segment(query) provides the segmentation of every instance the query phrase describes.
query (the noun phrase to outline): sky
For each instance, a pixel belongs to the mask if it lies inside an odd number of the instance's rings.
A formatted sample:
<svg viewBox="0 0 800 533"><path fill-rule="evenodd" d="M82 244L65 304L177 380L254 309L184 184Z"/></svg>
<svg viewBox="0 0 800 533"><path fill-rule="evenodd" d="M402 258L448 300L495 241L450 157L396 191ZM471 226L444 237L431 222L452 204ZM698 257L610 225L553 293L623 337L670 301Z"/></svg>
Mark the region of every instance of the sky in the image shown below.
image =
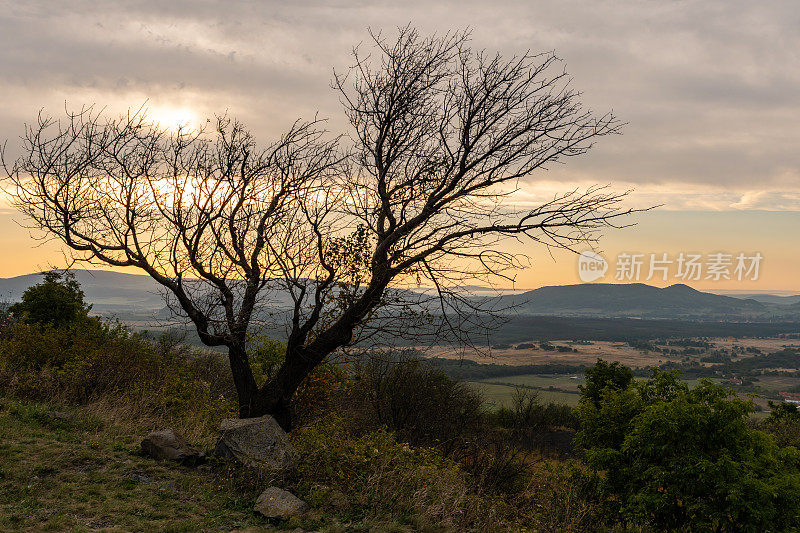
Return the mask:
<svg viewBox="0 0 800 533"><path fill-rule="evenodd" d="M337 94L329 87L333 69L347 69L352 47L367 39L367 28L389 32L410 23L426 33L472 28L472 47L510 55L527 51L554 51L563 61L586 106L599 114L611 110L627 123L621 136L603 137L587 155L524 179L514 200L518 206L533 205L557 192L606 183L616 190L633 190L626 203L632 207L661 206L635 217L636 226L607 232L598 248L610 265L604 281L637 281L617 278L620 254L667 257L676 269L679 254L700 254L707 269L711 254L762 256L758 279L678 279L671 270L667 279L637 280L660 285L683 282L704 290L800 290L800 68L800 8L795 1L558 1L328 2L103 1L0 1L0 140L6 139L12 155L25 122L34 120L39 109L54 114L93 103L115 112L147 103L152 117L164 123L199 122L222 111L241 120L266 144L299 117L327 116L331 131L346 131ZM64 259L56 242L39 245L38 234L19 227L25 222L0 199L0 278L61 265ZM515 288L581 282L576 257L526 244L511 247L531 257L531 266L517 272Z"/></svg>

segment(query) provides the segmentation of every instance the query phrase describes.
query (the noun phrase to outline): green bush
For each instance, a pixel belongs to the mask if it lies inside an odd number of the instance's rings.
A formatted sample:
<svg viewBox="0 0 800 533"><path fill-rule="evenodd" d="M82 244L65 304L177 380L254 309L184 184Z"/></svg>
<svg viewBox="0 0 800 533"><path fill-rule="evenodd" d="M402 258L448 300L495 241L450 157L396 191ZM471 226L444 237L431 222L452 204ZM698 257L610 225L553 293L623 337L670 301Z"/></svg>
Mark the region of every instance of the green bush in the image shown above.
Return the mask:
<svg viewBox="0 0 800 533"><path fill-rule="evenodd" d="M274 377L284 360L286 349L286 345L278 341L262 336L254 336L250 341L250 346L248 350L251 368L258 386L262 386L265 382Z"/></svg>
<svg viewBox="0 0 800 533"><path fill-rule="evenodd" d="M629 386L633 380L633 372L628 368L616 361L612 363L608 363L602 359L598 358L597 363L585 370L585 385L580 385L579 389L583 397L597 404L604 389L623 390Z"/></svg>
<svg viewBox="0 0 800 533"><path fill-rule="evenodd" d="M45 324L28 324L20 321L8 328L0 342L0 387L8 394L22 398L83 404L102 401L134 406L138 412L161 415L187 420L210 427L235 407L235 394L227 363L219 354L194 350L165 338L154 341L118 325L110 326L91 316L58 328Z"/></svg>
<svg viewBox="0 0 800 533"><path fill-rule="evenodd" d="M771 411L770 415L764 420L759 429L760 429L774 436L779 446L793 446L800 449L800 409L794 404L782 402L780 403L774 403L770 401L769 404Z"/></svg>
<svg viewBox="0 0 800 533"><path fill-rule="evenodd" d="M586 449L586 463L601 476L599 489L607 508L607 516L619 515L627 523L665 529L682 529L717 531L783 531L800 527L800 452L793 448L779 448L767 434L748 428L747 419L753 408L752 403L734 397L731 391L706 381L691 390L673 374L654 370L649 379L623 388L603 387L596 396L584 395L579 405L580 427L576 440Z"/></svg>
<svg viewBox="0 0 800 533"><path fill-rule="evenodd" d="M114 328L93 317L86 317L58 327L48 324L17 322L6 328L0 342L0 360L7 368L15 370L37 370L47 367L59 369L70 363L103 346L112 340L126 334L122 328Z"/></svg>
<svg viewBox="0 0 800 533"><path fill-rule="evenodd" d="M56 328L60 328L86 318L91 307L84 302L84 294L72 273L53 270L45 273L43 281L27 289L22 296L22 301L12 305L9 309L10 313L28 323L46 325Z"/></svg>
<svg viewBox="0 0 800 533"><path fill-rule="evenodd" d="M394 360L374 357L356 371L357 392L367 409L349 406L350 413L367 411L367 416L362 415L361 426L371 428L384 427L396 434L399 439L414 446L434 447L445 457L458 462L469 475L472 485L476 490L494 493L515 494L523 490L528 474L526 450L518 445L518 437L508 429L498 426L496 418L484 409L482 396L466 384L452 380L440 370L420 360Z"/></svg>

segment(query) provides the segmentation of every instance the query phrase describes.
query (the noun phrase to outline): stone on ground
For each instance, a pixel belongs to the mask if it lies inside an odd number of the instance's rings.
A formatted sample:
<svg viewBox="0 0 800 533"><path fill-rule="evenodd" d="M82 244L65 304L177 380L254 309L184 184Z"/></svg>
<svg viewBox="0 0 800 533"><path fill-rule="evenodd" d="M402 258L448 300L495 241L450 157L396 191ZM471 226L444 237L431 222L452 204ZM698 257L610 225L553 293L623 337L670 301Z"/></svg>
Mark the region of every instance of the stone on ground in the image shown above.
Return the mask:
<svg viewBox="0 0 800 533"><path fill-rule="evenodd" d="M185 465L192 466L200 464L205 461L205 454L189 446L184 438L180 435L175 433L171 428L150 433L141 443L142 450L147 455L153 458L175 461Z"/></svg>
<svg viewBox="0 0 800 533"><path fill-rule="evenodd" d="M279 519L287 519L296 516L301 515L309 510L308 504L291 493L276 487L269 487L258 497L253 510L268 518Z"/></svg>
<svg viewBox="0 0 800 533"><path fill-rule="evenodd" d="M289 441L286 434L273 417L267 415L259 418L237 419L223 419L220 428L220 436L215 449L215 454L224 458L233 458L247 466L272 470L281 470L291 468L296 464L296 452Z"/></svg>

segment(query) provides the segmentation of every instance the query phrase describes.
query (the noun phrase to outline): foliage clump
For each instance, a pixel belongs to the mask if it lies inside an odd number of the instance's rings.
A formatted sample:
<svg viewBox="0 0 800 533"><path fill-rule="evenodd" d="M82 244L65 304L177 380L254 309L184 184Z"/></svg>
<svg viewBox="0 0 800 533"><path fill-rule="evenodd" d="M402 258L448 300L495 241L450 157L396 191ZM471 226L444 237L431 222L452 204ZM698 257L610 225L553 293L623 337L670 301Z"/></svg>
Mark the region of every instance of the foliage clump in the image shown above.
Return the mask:
<svg viewBox="0 0 800 533"><path fill-rule="evenodd" d="M87 305L84 300L84 294L79 284L71 272L61 272L53 270L44 274L44 278L42 282L28 288L23 294L21 301L16 303L8 309L11 314L29 324L47 325L56 328L64 327L88 318L88 314L91 309L91 305Z"/></svg>
<svg viewBox="0 0 800 533"><path fill-rule="evenodd" d="M228 367L218 355L188 348L181 337L168 332L153 340L144 332L136 333L121 324L108 322L88 314L92 306L85 304L83 291L72 275L49 271L42 282L26 290L21 301L11 306L0 330L0 388L19 398L85 404L102 401L135 408L139 415L173 416L184 420L187 426L207 427L217 425L221 417L228 415L236 399Z"/></svg>
<svg viewBox="0 0 800 533"><path fill-rule="evenodd" d="M754 410L752 402L736 398L731 391L704 380L692 390L680 380L676 372L664 372L654 369L648 379L621 387L622 380L607 378L609 374L619 376L626 374L601 361L592 372L587 371L587 385L578 409L581 427L575 439L586 450L586 464L599 475L598 494L609 516L621 516L624 523L670 530L683 528L714 531L760 530L785 531L800 526L800 452L794 448L779 448L771 437L748 426L748 417Z"/></svg>
<svg viewBox="0 0 800 533"><path fill-rule="evenodd" d="M797 405L785 402L777 403L770 401L769 404L771 411L770 415L763 421L759 428L772 435L780 446L793 446L800 449L800 410Z"/></svg>

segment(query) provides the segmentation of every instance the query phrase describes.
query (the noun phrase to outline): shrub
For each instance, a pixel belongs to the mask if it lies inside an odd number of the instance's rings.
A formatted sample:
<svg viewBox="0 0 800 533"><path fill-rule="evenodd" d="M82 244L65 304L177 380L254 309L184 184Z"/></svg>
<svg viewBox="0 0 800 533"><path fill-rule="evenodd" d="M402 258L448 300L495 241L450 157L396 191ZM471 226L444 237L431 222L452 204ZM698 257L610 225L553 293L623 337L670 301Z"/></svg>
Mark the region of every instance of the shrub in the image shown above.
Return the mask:
<svg viewBox="0 0 800 533"><path fill-rule="evenodd" d="M510 430L515 438L521 441L530 441L538 431L550 428L563 427L575 429L577 425L577 416L573 408L567 405L550 402L542 403L537 392L533 390L517 387L513 393L511 407L503 406L494 414L494 418L500 426Z"/></svg>
<svg viewBox="0 0 800 533"><path fill-rule="evenodd" d="M17 322L7 328L0 344L0 359L7 368L15 370L38 370L46 366L58 369L69 363L106 344L111 339L121 334L122 329L115 329L93 317L86 317L58 327L48 324Z"/></svg>
<svg viewBox="0 0 800 533"><path fill-rule="evenodd" d="M630 385L633 379L633 372L628 368L616 361L612 363L608 363L602 359L598 358L597 363L585 370L585 385L580 385L579 388L583 397L588 399L597 404L605 389L618 390L623 390Z"/></svg>
<svg viewBox="0 0 800 533"><path fill-rule="evenodd" d="M104 324L98 319L89 317L60 328L36 324L16 323L0 343L0 386L8 394L22 398L84 404L101 401L134 407L138 414L165 416L211 428L236 405L228 365L218 354L194 350L166 338L152 341L123 327Z"/></svg>
<svg viewBox="0 0 800 533"><path fill-rule="evenodd" d="M340 368L326 361L316 367L303 381L293 397L291 406L293 419L297 425L305 424L314 419L335 412L344 407L343 403L352 384L346 373Z"/></svg>
<svg viewBox="0 0 800 533"><path fill-rule="evenodd" d="M497 426L496 419L484 410L482 396L466 384L453 381L442 372L423 361L413 360L402 361L373 358L358 369L358 380L361 384L361 393L369 409L372 427L385 427L396 434L398 438L415 446L435 447L443 456L458 462L469 475L473 487L477 490L492 493L515 494L524 488L528 473L526 450L519 446L516 438L509 429Z"/></svg>
<svg viewBox="0 0 800 533"><path fill-rule="evenodd" d="M501 503L478 498L470 492L467 476L456 463L443 457L437 449L412 447L397 440L393 433L383 430L372 431L356 437L346 433L344 420L331 416L291 432L291 439L301 456L299 476L295 483L295 490L313 506L348 522L371 518L392 518L462 531L473 530L487 530L481 525L491 523L498 530L504 530L492 506L502 507Z"/></svg>
<svg viewBox="0 0 800 533"><path fill-rule="evenodd" d="M447 456L464 441L474 435L484 422L483 401L479 393L465 385L448 378L443 372L420 361L390 361L373 358L357 370L358 377L378 425L384 425L399 435L401 439L416 445L437 445Z"/></svg>
<svg viewBox="0 0 800 533"><path fill-rule="evenodd" d="M796 405L784 402L776 403L770 401L769 404L771 411L770 415L764 420L759 428L774 436L779 446L793 446L800 449L800 410Z"/></svg>
<svg viewBox="0 0 800 533"><path fill-rule="evenodd" d="M40 283L30 287L23 293L22 301L11 306L9 310L13 315L31 324L49 325L55 328L59 328L87 317L91 307L84 302L84 294L72 273L53 270L45 273L44 280Z"/></svg>
<svg viewBox="0 0 800 533"><path fill-rule="evenodd" d="M800 452L793 448L780 449L765 433L748 428L747 421L753 403L733 397L731 392L706 380L691 390L679 380L676 373L665 373L655 369L648 380L619 389L604 387L597 400L585 393L579 405L581 427L576 438L586 450L587 465L602 475L600 488L609 516L619 514L626 522L659 528L726 531L751 530L785 531L800 526Z"/></svg>
<svg viewBox="0 0 800 533"><path fill-rule="evenodd" d="M514 507L533 516L525 521L533 526L531 531L556 533L598 531L602 522L602 508L594 501L597 490L597 477L586 471L585 467L575 461L549 461L536 464L525 489L513 502ZM610 524L609 531L616 531L615 524Z"/></svg>
<svg viewBox="0 0 800 533"><path fill-rule="evenodd" d="M285 357L286 345L280 342L264 336L253 336L250 340L251 347L248 351L252 371L257 384L260 388L267 381L273 377L280 367Z"/></svg>

